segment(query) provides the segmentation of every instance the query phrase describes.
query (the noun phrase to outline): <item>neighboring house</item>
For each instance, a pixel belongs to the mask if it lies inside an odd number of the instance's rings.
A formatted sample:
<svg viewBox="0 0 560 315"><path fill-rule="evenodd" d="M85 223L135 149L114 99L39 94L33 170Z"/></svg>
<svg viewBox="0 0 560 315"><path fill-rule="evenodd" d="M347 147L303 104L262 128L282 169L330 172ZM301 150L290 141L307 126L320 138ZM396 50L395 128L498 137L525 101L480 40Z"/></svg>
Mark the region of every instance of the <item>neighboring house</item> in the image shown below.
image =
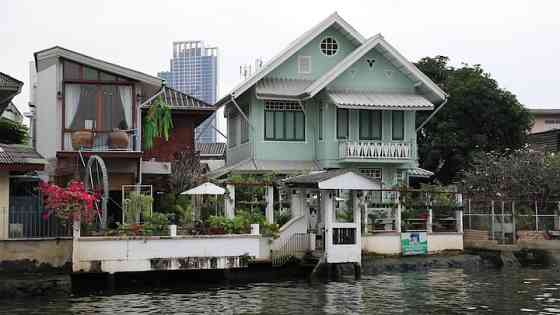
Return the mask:
<svg viewBox="0 0 560 315"><path fill-rule="evenodd" d="M13 102L10 102L9 104L2 114L1 117L21 124L23 121L23 115L18 109Z"/></svg>
<svg viewBox="0 0 560 315"><path fill-rule="evenodd" d="M527 138L527 142L531 147L533 149L541 151L547 153L554 153L560 151L560 129L551 129L551 130L533 133L530 133Z"/></svg>
<svg viewBox="0 0 560 315"><path fill-rule="evenodd" d="M159 78L57 46L34 53L35 61L31 77L34 86L31 97L34 107L33 128L36 132L34 141L37 151L50 162L46 172L50 178L61 185L78 176L83 179L85 173L84 160L95 154L103 159L107 167L110 197L114 202L109 203L109 215L118 208L110 209L121 201L122 186L136 184L158 184L163 176L171 174L170 164L176 151L194 151L194 129L214 112L214 108L207 103L165 86ZM142 119L152 102L161 95L171 107L174 126L168 142L157 140L151 150L144 152L142 145ZM116 136L120 136L120 143L114 140ZM86 132L83 138L80 131ZM87 143L92 138L94 143Z"/></svg>
<svg viewBox="0 0 560 315"><path fill-rule="evenodd" d="M225 165L225 155L227 144L225 143L196 143L196 150L199 154L200 158L200 162L207 171L212 172L217 170L221 168Z"/></svg>
<svg viewBox="0 0 560 315"><path fill-rule="evenodd" d="M170 71L160 72L157 76L166 80L166 85L184 93L191 95L207 103L212 104L216 102L217 95L218 75L218 47L209 47L202 41L180 41L178 42L173 42L173 56L170 62ZM214 115L203 123L200 127L196 129L196 136L197 142L210 143L216 142L216 116Z"/></svg>
<svg viewBox="0 0 560 315"><path fill-rule="evenodd" d="M530 134L543 132L555 129L560 129L560 109L544 109L528 108L529 112L533 115L534 123L530 131Z"/></svg>
<svg viewBox="0 0 560 315"><path fill-rule="evenodd" d="M447 94L404 57L379 34L367 39L335 13L299 37L270 61L259 71L237 86L216 103L217 107L224 106L224 114L227 118L227 142L226 166L210 175L218 178L228 173L297 173L314 170L352 168L378 180L385 188L406 181L409 176L430 177L432 173L418 167L416 124L416 111L431 111L445 102Z"/></svg>
<svg viewBox="0 0 560 315"><path fill-rule="evenodd" d="M10 104L14 96L20 93L24 82L22 82L4 73L0 72L0 113L2 113Z"/></svg>

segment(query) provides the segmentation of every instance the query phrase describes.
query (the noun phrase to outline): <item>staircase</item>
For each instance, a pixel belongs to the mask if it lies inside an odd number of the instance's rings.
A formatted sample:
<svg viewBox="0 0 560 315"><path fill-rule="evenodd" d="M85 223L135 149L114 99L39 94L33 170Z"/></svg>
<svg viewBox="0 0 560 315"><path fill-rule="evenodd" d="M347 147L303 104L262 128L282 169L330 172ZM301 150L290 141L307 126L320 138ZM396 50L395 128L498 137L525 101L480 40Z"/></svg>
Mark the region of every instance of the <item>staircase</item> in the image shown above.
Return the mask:
<svg viewBox="0 0 560 315"><path fill-rule="evenodd" d="M272 265L278 267L284 265L295 258L303 258L306 253L310 251L310 234L306 233L295 233L290 236L290 238L281 246L277 250L273 250L271 254L272 258Z"/></svg>

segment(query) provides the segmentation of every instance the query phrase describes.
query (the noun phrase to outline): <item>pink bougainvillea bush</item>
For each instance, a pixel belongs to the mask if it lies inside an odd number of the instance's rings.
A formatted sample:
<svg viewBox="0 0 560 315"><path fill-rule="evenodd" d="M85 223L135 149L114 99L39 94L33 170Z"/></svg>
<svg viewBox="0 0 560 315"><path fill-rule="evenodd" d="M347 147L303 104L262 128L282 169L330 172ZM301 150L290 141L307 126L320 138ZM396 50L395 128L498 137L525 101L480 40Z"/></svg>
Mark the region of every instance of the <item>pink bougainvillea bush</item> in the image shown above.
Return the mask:
<svg viewBox="0 0 560 315"><path fill-rule="evenodd" d="M84 184L80 181L75 180L70 182L66 188L63 188L51 183L41 182L39 187L44 196L45 206L45 211L42 218L47 219L53 215L66 221L71 222L79 220L83 223L88 224L94 221L99 212L94 205L98 198L97 194L92 194L86 191Z"/></svg>

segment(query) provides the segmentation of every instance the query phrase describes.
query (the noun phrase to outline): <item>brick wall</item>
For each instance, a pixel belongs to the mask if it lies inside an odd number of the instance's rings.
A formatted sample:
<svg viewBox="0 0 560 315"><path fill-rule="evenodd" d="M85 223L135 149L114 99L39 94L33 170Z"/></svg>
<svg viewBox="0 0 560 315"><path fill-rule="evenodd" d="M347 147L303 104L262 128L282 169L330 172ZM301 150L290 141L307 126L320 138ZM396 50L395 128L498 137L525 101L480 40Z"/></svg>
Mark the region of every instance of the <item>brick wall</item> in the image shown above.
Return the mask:
<svg viewBox="0 0 560 315"><path fill-rule="evenodd" d="M545 233L540 231L517 231L517 236L518 240L522 241L525 240L531 241L536 240L546 240Z"/></svg>

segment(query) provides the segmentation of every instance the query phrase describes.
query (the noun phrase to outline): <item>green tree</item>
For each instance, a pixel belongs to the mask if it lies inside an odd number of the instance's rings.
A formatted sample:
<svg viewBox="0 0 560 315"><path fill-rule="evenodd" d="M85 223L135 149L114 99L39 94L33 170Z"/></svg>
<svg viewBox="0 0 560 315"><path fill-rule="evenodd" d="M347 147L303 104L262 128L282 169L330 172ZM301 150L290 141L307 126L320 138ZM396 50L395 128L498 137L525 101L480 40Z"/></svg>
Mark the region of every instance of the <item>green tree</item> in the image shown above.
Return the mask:
<svg viewBox="0 0 560 315"><path fill-rule="evenodd" d="M27 142L28 136L28 130L26 126L20 123L12 121L8 119L4 118L0 118L0 143L11 144L23 144Z"/></svg>
<svg viewBox="0 0 560 315"><path fill-rule="evenodd" d="M526 135L532 124L532 116L517 99L515 95L499 86L495 79L478 65L470 65L464 64L460 67L455 68L448 64L449 58L444 56L426 57L417 62L416 66L449 94L448 102L418 134L418 147L421 166L434 172L437 180L445 184L450 183L458 179L460 172L468 168L472 161L474 151L494 151L503 152L507 149L518 149L526 143ZM417 124L423 122L430 113L418 113Z"/></svg>

